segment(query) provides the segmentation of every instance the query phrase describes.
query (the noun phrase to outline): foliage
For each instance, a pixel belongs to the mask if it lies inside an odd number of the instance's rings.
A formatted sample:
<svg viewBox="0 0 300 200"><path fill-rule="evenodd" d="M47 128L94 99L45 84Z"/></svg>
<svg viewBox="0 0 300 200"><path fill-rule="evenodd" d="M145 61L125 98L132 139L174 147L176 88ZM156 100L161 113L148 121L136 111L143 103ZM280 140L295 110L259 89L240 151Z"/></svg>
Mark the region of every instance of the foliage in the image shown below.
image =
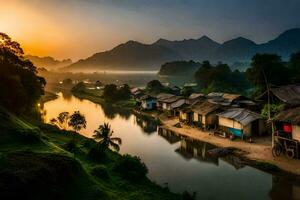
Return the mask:
<svg viewBox="0 0 300 200"><path fill-rule="evenodd" d="M76 149L77 148L76 143L74 139L73 139L68 142L63 146L65 150L69 151L70 152L74 152Z"/></svg>
<svg viewBox="0 0 300 200"><path fill-rule="evenodd" d="M164 87L159 80L153 80L149 82L148 81L146 88L147 90L152 91L160 91L164 89Z"/></svg>
<svg viewBox="0 0 300 200"><path fill-rule="evenodd" d="M44 92L44 87L46 83L45 79L41 77L37 76L37 71L35 66L28 60L24 59L24 53L18 42L12 41L10 37L4 33L0 33L0 92L0 104L7 108L9 110L17 113L21 113L32 109L39 99Z"/></svg>
<svg viewBox="0 0 300 200"><path fill-rule="evenodd" d="M122 156L122 159L121 159L115 164L114 169L117 172L122 176L128 179L128 180L137 181L138 181L145 178L147 173L148 173L148 170L146 166L143 162L141 162L140 158L136 156L132 156L127 154L127 155Z"/></svg>
<svg viewBox="0 0 300 200"><path fill-rule="evenodd" d="M72 85L73 83L72 79L68 78L66 80L65 78L62 82L63 84L69 86L67 85Z"/></svg>
<svg viewBox="0 0 300 200"><path fill-rule="evenodd" d="M188 86L184 87L183 88L180 92L182 96L187 97L189 97L194 91L192 87Z"/></svg>
<svg viewBox="0 0 300 200"><path fill-rule="evenodd" d="M274 116L283 110L285 105L283 104L270 104L270 114L272 118ZM268 117L268 104L265 104L261 112L261 115L266 118Z"/></svg>
<svg viewBox="0 0 300 200"><path fill-rule="evenodd" d="M84 128L86 128L86 125L87 123L85 118L84 115L82 115L79 111L75 111L69 118L68 125L73 128L74 131L77 132Z"/></svg>
<svg viewBox="0 0 300 200"><path fill-rule="evenodd" d="M189 192L185 191L182 193L182 200L195 200L196 198L196 193L190 194Z"/></svg>
<svg viewBox="0 0 300 200"><path fill-rule="evenodd" d="M93 167L91 170L91 174L101 179L109 179L110 177L108 171L106 167L101 165L100 165Z"/></svg>
<svg viewBox="0 0 300 200"><path fill-rule="evenodd" d="M131 94L129 86L126 84L118 88L115 84L109 84L104 87L103 96L106 101L110 102L114 102L122 100L126 100L130 99Z"/></svg>
<svg viewBox="0 0 300 200"><path fill-rule="evenodd" d="M159 72L159 75L176 76L185 76L194 74L196 71L201 65L200 63L196 62L192 61L181 61L169 62L162 65Z"/></svg>
<svg viewBox="0 0 300 200"><path fill-rule="evenodd" d="M63 112L59 114L57 118L54 118L50 120L50 123L54 125L56 125L60 128L62 129L66 129L68 125L69 117L70 119L69 112Z"/></svg>
<svg viewBox="0 0 300 200"><path fill-rule="evenodd" d="M282 62L281 57L275 54L256 54L252 59L251 66L247 71L247 76L250 81L256 86L257 93L260 93L266 90L266 82L270 85L281 85L288 84L290 79L290 74L288 68L284 66Z"/></svg>
<svg viewBox="0 0 300 200"><path fill-rule="evenodd" d="M162 93L162 92L175 94L177 92L169 87L167 87L163 85L162 84L159 80L153 80L149 82L148 81L146 88L147 92L153 94L155 94Z"/></svg>
<svg viewBox="0 0 300 200"><path fill-rule="evenodd" d="M230 68L227 64L219 63L215 66L211 65L209 61L204 61L201 66L197 71L195 74L195 78L200 88L205 93L213 92L215 91L222 92L226 92L245 93L246 90L250 87L249 83L246 78L244 73L237 70L233 71L232 72Z"/></svg>
<svg viewBox="0 0 300 200"><path fill-rule="evenodd" d="M79 82L78 84L73 87L71 91L74 92L85 92L86 88L85 84L83 82Z"/></svg>
<svg viewBox="0 0 300 200"><path fill-rule="evenodd" d="M291 72L289 73L292 75L291 80L292 83L300 83L300 52L297 53L293 54L292 54L289 61L288 65L288 69L289 68Z"/></svg>
<svg viewBox="0 0 300 200"><path fill-rule="evenodd" d="M100 125L98 129L94 131L94 133L93 137L98 143L98 150L100 151L104 151L110 147L111 147L117 151L119 151L121 142L122 142L121 138L116 137L112 137L113 133L113 132L111 129L111 128L110 124L106 123L102 124L104 125Z"/></svg>

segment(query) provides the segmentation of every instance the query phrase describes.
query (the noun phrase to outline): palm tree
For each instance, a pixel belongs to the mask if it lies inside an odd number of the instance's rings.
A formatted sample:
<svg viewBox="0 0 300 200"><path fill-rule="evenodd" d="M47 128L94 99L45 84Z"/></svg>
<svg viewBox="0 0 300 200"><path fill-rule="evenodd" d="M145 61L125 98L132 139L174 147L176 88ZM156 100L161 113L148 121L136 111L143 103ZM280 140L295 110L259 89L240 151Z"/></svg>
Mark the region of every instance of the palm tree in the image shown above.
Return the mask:
<svg viewBox="0 0 300 200"><path fill-rule="evenodd" d="M120 149L120 146L122 142L121 138L116 137L112 137L113 132L109 123L105 123L102 125L100 125L98 129L94 131L94 133L93 137L98 143L98 148L103 148L103 150L105 150L110 147L111 147L117 151L121 150Z"/></svg>

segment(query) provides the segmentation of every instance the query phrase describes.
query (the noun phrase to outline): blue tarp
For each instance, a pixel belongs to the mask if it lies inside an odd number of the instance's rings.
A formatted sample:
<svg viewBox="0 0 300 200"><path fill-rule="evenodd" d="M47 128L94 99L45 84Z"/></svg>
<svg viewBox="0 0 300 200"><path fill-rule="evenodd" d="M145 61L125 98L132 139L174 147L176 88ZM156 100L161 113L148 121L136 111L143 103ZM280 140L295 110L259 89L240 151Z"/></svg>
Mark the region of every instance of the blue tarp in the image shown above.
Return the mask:
<svg viewBox="0 0 300 200"><path fill-rule="evenodd" d="M229 128L229 131L234 135L238 137L242 137L243 133L242 134L242 130L237 129L233 128Z"/></svg>

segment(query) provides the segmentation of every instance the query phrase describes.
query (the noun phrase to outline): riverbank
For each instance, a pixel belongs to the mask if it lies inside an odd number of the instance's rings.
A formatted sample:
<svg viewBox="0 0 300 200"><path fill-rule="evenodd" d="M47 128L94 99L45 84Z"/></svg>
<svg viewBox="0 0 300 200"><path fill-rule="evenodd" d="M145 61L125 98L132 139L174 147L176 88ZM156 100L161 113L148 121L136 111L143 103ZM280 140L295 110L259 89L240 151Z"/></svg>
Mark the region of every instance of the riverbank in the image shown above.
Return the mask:
<svg viewBox="0 0 300 200"><path fill-rule="evenodd" d="M47 91L46 90L44 94L41 98L41 103L46 103L48 101L54 100L59 97L58 96L58 95L54 93Z"/></svg>
<svg viewBox="0 0 300 200"><path fill-rule="evenodd" d="M74 96L80 99L86 99L91 101L92 102L102 105L110 105L116 107L130 108L134 108L136 105L136 101L132 99L131 99L124 101L110 102L106 102L104 98L102 97L101 92L94 91L90 91L84 90L86 91L71 91Z"/></svg>
<svg viewBox="0 0 300 200"><path fill-rule="evenodd" d="M162 123L161 127L172 131L184 136L210 143L216 146L225 148L230 147L237 149L236 154L245 160L248 160L249 164L255 167L263 169L269 164L271 168L277 170L272 165L277 167L285 172L291 173L296 175L300 177L300 160L295 160L289 159L283 156L274 158L272 154L271 142L271 138L256 138L253 143L248 143L244 141L232 141L228 139L222 138L218 136L214 136L212 132L207 131L205 132L199 129L184 125L180 128L173 126L179 121L174 118L160 117L160 120Z"/></svg>
<svg viewBox="0 0 300 200"><path fill-rule="evenodd" d="M105 157L102 157L97 160L90 159L88 155L91 148L95 145L95 141L70 131L61 130L51 125L45 124L35 120L15 116L4 111L0 110L1 129L0 142L0 197L4 199L22 198L27 199L102 199L106 200L119 199L160 199L164 200L178 199L182 199L181 195L171 193L168 189L158 186L145 177L137 180L133 180L125 176L121 173L115 170L117 164L124 160L124 156L112 151L108 150ZM75 146L70 146L70 142L75 139ZM130 167L125 171L131 170Z"/></svg>

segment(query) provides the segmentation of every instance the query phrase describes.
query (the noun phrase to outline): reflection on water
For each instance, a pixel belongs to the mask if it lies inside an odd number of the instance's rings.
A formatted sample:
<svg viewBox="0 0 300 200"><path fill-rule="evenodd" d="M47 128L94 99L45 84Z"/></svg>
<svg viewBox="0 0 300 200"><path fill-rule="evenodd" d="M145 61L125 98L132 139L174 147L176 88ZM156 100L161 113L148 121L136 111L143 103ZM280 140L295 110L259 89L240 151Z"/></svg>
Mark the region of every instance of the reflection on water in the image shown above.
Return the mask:
<svg viewBox="0 0 300 200"><path fill-rule="evenodd" d="M279 177L266 173L243 164L239 158L232 156L223 157L218 159L207 154L208 150L214 148L214 146L203 142L190 139L164 129L157 130L157 123L134 116L129 110L117 109L110 106L101 106L86 100L80 100L74 96L64 95L60 93L58 99L45 103L44 108L46 111L45 118L46 122L55 117L61 112L66 111L71 112L78 110L84 114L87 120L87 128L80 133L90 138L95 129L104 122L110 122L116 136L122 138L122 143L120 153L124 154L127 153L134 155L140 156L149 169L149 178L161 185L168 183L169 188L175 192L182 192L186 190L192 192L197 192L197 199L295 199L300 199L299 184L284 177Z"/></svg>

